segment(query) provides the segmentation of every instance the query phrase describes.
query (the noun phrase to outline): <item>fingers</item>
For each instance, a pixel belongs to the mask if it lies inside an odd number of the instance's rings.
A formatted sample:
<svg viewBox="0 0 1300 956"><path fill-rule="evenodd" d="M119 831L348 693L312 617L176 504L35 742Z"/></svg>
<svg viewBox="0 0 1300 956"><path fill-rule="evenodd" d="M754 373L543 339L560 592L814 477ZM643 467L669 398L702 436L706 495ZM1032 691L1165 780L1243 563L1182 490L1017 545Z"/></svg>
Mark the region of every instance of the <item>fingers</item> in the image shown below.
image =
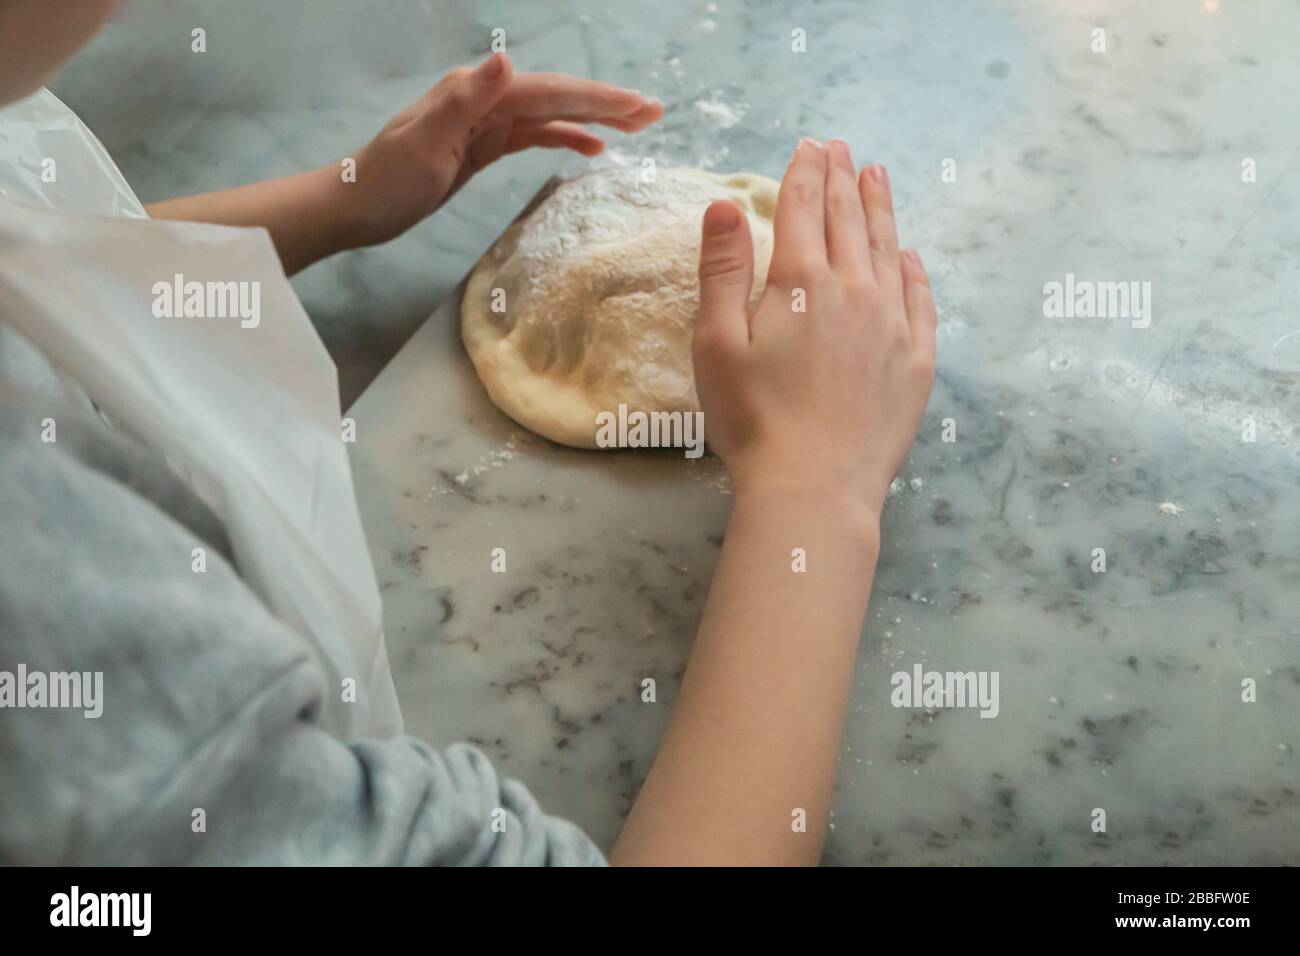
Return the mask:
<svg viewBox="0 0 1300 956"><path fill-rule="evenodd" d="M798 145L781 185L774 221L774 248L769 279L783 285L798 285L811 272L825 268L827 255L825 231L825 183L827 171L827 149L813 140L805 138Z"/></svg>
<svg viewBox="0 0 1300 956"><path fill-rule="evenodd" d="M897 302L902 293L901 263L891 188L888 175L883 166L873 165L863 169L858 182L863 207L866 215L873 273L887 300Z"/></svg>
<svg viewBox="0 0 1300 956"><path fill-rule="evenodd" d="M927 274L918 254L913 250L908 250L902 257L901 277L907 318L915 351L932 372L935 359L937 315L934 299Z"/></svg>
<svg viewBox="0 0 1300 956"><path fill-rule="evenodd" d="M831 268L848 282L859 285L873 283L866 217L857 184L855 167L847 144L839 140L832 140L828 145L828 172L826 178L826 244Z"/></svg>
<svg viewBox="0 0 1300 956"><path fill-rule="evenodd" d="M515 127L507 137L502 135L499 149L483 151L493 154L491 158L532 146L571 148L590 156L602 151L604 142L592 134L576 132L575 122L597 123L630 133L640 131L663 116L663 103L647 99L637 92L609 84L560 74L542 73L515 75L506 54L494 54L475 69L463 68L451 72L416 104L397 117L399 122L410 116L422 119L425 127L443 142L462 136L478 137L488 127Z"/></svg>
<svg viewBox="0 0 1300 956"><path fill-rule="evenodd" d="M563 121L552 121L545 123L523 123L513 125L505 144L504 153L511 153L533 147L570 149L587 156L594 156L603 151L605 145L603 140L578 125Z"/></svg>
<svg viewBox="0 0 1300 956"><path fill-rule="evenodd" d="M719 348L726 350L742 347L749 342L748 317L748 302L753 281L754 263L753 247L747 217L735 203L725 200L711 203L703 219L699 273L700 287L700 309L694 332L695 350Z"/></svg>
<svg viewBox="0 0 1300 956"><path fill-rule="evenodd" d="M579 122L633 122L632 116L644 115L651 101L646 100L640 93L611 84L562 74L546 73L529 73L516 76L507 95L500 104L500 112L517 120L546 121L560 119ZM662 106L656 103L658 115L662 115ZM654 120L645 118L642 126Z"/></svg>
<svg viewBox="0 0 1300 956"><path fill-rule="evenodd" d="M423 116L428 125L437 129L441 136L464 134L496 107L512 86L513 69L507 54L499 53L491 56L475 69L461 68L449 73L425 96Z"/></svg>
<svg viewBox="0 0 1300 956"><path fill-rule="evenodd" d="M658 121L664 114L663 104L657 100L646 100L641 109L625 117L610 117L593 121L628 133L637 132L654 122Z"/></svg>

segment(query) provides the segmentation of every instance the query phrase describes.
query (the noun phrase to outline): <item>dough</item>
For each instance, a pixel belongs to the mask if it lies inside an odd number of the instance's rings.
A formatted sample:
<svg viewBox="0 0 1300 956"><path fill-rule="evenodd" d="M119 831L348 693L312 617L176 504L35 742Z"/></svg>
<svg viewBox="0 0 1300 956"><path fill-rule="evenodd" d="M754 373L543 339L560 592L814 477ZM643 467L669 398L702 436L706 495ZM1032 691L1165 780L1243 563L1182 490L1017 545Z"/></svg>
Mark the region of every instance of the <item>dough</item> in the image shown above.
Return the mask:
<svg viewBox="0 0 1300 956"><path fill-rule="evenodd" d="M597 415L626 405L629 412L698 412L689 342L699 305L697 272L702 214L713 199L731 198L746 212L754 241L756 263L751 305L763 291L772 248L772 221L779 186L768 178L744 173L718 175L691 168L662 169L649 178L641 169L614 168L592 172L562 184L531 213L514 224L482 258L471 275L462 304L462 337L476 371L497 407L525 427L562 445L596 448Z"/></svg>

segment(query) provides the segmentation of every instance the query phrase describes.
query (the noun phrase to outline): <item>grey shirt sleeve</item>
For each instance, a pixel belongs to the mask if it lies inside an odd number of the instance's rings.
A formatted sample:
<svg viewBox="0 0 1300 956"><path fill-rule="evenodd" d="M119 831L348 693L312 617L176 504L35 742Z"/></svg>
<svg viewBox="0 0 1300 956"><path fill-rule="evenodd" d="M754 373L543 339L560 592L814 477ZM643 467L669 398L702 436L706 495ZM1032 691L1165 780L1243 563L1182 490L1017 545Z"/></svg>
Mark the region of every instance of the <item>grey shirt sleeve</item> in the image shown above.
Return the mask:
<svg viewBox="0 0 1300 956"><path fill-rule="evenodd" d="M39 441L41 411L0 397L0 671L102 673L102 715L94 719L73 708L0 708L0 861L39 864L353 864L554 865L603 863L600 852L574 825L545 815L522 784L499 777L481 751L461 744L440 753L415 738L343 742L321 730L314 719L326 688L301 639L273 617L228 562L219 522L139 448L123 448L99 422L86 422L85 439L61 416L56 444ZM196 539L210 544L206 573L190 571Z"/></svg>

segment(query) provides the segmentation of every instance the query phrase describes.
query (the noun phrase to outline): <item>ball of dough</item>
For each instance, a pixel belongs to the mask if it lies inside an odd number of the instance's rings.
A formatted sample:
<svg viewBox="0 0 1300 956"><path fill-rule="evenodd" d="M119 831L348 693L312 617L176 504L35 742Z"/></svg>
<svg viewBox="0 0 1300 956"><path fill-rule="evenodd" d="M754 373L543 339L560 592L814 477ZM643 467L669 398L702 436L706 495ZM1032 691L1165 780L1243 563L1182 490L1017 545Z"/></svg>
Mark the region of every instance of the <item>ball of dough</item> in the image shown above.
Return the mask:
<svg viewBox="0 0 1300 956"><path fill-rule="evenodd" d="M531 213L514 224L482 258L471 275L462 304L462 337L476 371L497 407L525 427L560 444L596 448L597 415L627 406L628 411L698 412L690 347L699 302L698 263L702 217L710 202L731 198L746 212L756 252L751 306L763 291L772 250L772 222L779 186L769 178L743 173L719 175L692 168L669 168L648 176L640 169L615 168L592 172L562 184Z"/></svg>

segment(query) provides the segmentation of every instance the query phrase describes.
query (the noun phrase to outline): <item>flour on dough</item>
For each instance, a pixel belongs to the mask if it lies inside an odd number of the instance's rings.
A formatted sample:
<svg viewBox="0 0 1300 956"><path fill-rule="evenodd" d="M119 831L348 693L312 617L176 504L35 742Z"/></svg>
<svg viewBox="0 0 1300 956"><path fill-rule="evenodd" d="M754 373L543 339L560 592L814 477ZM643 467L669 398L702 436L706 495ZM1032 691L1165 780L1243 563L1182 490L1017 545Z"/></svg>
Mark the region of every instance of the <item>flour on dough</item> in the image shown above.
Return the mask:
<svg viewBox="0 0 1300 956"><path fill-rule="evenodd" d="M752 305L762 293L772 249L772 221L779 186L769 178L748 174L719 175L691 168L662 169L648 179L641 168L594 171L562 184L530 214L514 224L484 256L470 277L462 305L462 336L470 358L495 405L517 422L553 441L577 447L596 448L597 414L626 405L629 411L699 411L689 349L698 307L698 262L701 219L709 203L717 199L732 199L746 212L756 248Z"/></svg>

